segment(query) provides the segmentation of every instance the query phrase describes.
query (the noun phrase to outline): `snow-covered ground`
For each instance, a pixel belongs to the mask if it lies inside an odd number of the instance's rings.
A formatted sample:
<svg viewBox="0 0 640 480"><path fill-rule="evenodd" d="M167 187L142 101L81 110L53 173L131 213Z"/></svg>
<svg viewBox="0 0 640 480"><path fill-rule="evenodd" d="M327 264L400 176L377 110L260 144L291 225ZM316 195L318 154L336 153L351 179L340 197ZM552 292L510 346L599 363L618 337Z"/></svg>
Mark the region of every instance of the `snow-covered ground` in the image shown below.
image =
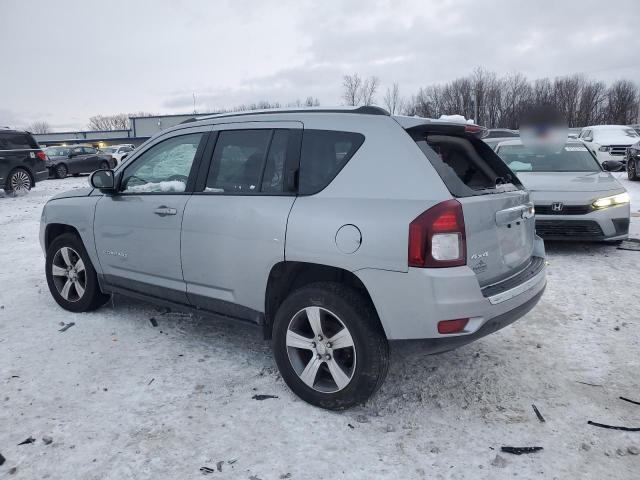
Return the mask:
<svg viewBox="0 0 640 480"><path fill-rule="evenodd" d="M514 325L466 347L437 356L424 356L419 344L393 345L391 370L381 391L364 406L342 413L326 412L303 403L286 388L279 376L267 342L248 327L190 317L119 297L94 314L69 314L58 307L49 294L43 271L43 257L37 240L40 211L47 198L61 190L87 185L87 178L45 181L26 196L0 199L0 454L8 459L0 468L0 478L101 479L201 479L201 466L213 469L212 478L243 479L434 479L559 478L628 479L640 477L640 456L628 453L640 445L640 433L606 430L588 425L586 421L640 427L640 406L617 399L621 396L640 400L640 306L640 253L597 244L548 244L549 265L548 288L538 307ZM540 453L518 456L498 452L503 445L545 447ZM632 211L640 210L640 185L620 178L633 196ZM632 234L640 238L640 218L634 217ZM273 394L279 398L258 401L251 398L257 394ZM539 422L530 406L535 403L547 422ZM76 322L68 331L59 332L61 322ZM17 445L32 435L34 444ZM54 442L45 444L42 436L51 436Z"/></svg>

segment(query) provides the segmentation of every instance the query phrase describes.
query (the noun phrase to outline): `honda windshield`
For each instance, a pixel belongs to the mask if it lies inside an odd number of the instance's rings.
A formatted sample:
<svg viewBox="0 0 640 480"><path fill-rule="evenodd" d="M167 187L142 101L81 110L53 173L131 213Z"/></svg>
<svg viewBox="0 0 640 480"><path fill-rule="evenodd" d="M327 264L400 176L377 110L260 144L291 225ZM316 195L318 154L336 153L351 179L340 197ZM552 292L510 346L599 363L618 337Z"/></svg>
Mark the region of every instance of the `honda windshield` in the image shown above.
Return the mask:
<svg viewBox="0 0 640 480"><path fill-rule="evenodd" d="M523 145L504 145L500 146L497 153L510 168L513 172L598 172L602 171L599 165L584 145L577 144L567 144L558 151L554 152L539 152L533 151Z"/></svg>

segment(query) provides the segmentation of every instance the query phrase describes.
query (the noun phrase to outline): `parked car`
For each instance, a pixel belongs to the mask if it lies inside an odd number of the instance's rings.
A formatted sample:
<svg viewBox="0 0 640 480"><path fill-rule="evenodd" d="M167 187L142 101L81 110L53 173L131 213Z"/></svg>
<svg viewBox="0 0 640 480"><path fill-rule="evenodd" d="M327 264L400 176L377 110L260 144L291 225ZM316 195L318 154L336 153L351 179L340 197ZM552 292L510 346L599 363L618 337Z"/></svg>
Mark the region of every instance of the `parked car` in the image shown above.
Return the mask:
<svg viewBox="0 0 640 480"><path fill-rule="evenodd" d="M37 182L44 180L48 177L48 171L45 164L46 156L33 137L29 132L10 129L0 129L0 187L7 192L21 192L28 191L35 186Z"/></svg>
<svg viewBox="0 0 640 480"><path fill-rule="evenodd" d="M513 138L515 137L493 137L491 138L484 138L482 139L491 149L495 151L496 147L502 142Z"/></svg>
<svg viewBox="0 0 640 480"><path fill-rule="evenodd" d="M627 169L627 175L629 180L634 181L640 179L640 175L639 171L640 167L640 140L627 148L625 154L625 161Z"/></svg>
<svg viewBox="0 0 640 480"><path fill-rule="evenodd" d="M571 127L573 128L568 128L567 135L569 139L577 139L581 133L582 129L581 127Z"/></svg>
<svg viewBox="0 0 640 480"><path fill-rule="evenodd" d="M519 131L510 129L502 128L496 128L492 129L488 129L483 136L484 139L499 138L504 138L519 137L520 135Z"/></svg>
<svg viewBox="0 0 640 480"><path fill-rule="evenodd" d="M576 240L619 241L628 238L630 215L629 195L621 184L607 170L615 171L621 167L620 162L616 160L607 160L600 165L594 156L582 142L569 140L558 152L540 152L524 146L520 140L510 140L499 144L496 151L531 192L534 200L536 213L536 233L542 237L551 240Z"/></svg>
<svg viewBox="0 0 640 480"><path fill-rule="evenodd" d="M544 243L534 233L533 205L524 187L494 152L474 135L481 127L434 121L415 117L393 117L379 107L255 112L216 115L166 129L138 148L116 171L100 170L91 174L92 189L62 193L45 204L39 236L46 255L46 276L51 294L62 308L80 313L102 306L114 292L165 305L247 321L260 326L267 338L272 338L275 360L286 384L306 402L329 409L343 409L366 400L383 383L389 363L388 340L425 339L425 352L435 353L456 348L498 330L524 315L538 302L546 285Z"/></svg>
<svg viewBox="0 0 640 480"><path fill-rule="evenodd" d="M51 175L57 178L64 178L69 174L78 175L82 173L89 173L99 169L104 169L115 168L117 163L110 155L104 154L99 154L97 149L90 146L73 145L68 147L60 146L47 147L45 151L47 158L46 165Z"/></svg>
<svg viewBox="0 0 640 480"><path fill-rule="evenodd" d="M121 145L114 145L102 148L98 151L104 154L109 155L116 160L116 164L118 164L135 148L133 144L123 144Z"/></svg>
<svg viewBox="0 0 640 480"><path fill-rule="evenodd" d="M632 128L628 126L618 125L601 125L597 126L584 127L578 137L596 157L601 165L604 161L611 160L616 160L622 162L624 167L626 150L628 146L632 145L640 140L640 135Z"/></svg>

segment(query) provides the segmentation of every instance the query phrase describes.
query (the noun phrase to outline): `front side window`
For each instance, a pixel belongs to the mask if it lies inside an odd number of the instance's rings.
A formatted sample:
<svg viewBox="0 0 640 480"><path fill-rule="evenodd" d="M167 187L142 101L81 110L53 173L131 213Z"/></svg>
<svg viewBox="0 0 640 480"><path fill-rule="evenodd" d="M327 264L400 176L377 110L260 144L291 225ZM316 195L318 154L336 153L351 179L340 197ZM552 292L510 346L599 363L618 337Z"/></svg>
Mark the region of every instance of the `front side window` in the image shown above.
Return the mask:
<svg viewBox="0 0 640 480"><path fill-rule="evenodd" d="M181 192L185 191L194 160L203 135L202 132L174 137L163 141L155 145L138 157L135 162L125 169L121 185L121 190L126 193L152 193Z"/></svg>
<svg viewBox="0 0 640 480"><path fill-rule="evenodd" d="M308 130L304 129L300 163L299 186L299 193L304 194L313 194L322 190L331 182L364 142L364 136L358 133L322 130Z"/></svg>
<svg viewBox="0 0 640 480"><path fill-rule="evenodd" d="M97 152L98 151L94 148L90 147L84 147L84 150L85 154L96 154Z"/></svg>

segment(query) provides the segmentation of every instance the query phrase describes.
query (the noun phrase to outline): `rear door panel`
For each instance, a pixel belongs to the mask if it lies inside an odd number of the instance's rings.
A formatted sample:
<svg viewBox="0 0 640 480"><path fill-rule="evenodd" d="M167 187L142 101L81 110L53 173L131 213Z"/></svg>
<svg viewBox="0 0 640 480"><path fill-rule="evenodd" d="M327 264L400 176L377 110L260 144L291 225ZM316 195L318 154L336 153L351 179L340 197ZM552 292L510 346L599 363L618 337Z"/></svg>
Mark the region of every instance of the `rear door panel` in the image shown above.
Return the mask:
<svg viewBox="0 0 640 480"><path fill-rule="evenodd" d="M195 192L186 205L182 228L182 266L189 300L196 306L227 315L258 321L252 313L264 311L264 296L269 274L275 264L284 260L287 219L296 196L284 194L280 195L243 194ZM302 122L247 122L240 124L217 125L213 131L232 130L273 129L301 130ZM206 179L210 158L203 158L200 176Z"/></svg>

